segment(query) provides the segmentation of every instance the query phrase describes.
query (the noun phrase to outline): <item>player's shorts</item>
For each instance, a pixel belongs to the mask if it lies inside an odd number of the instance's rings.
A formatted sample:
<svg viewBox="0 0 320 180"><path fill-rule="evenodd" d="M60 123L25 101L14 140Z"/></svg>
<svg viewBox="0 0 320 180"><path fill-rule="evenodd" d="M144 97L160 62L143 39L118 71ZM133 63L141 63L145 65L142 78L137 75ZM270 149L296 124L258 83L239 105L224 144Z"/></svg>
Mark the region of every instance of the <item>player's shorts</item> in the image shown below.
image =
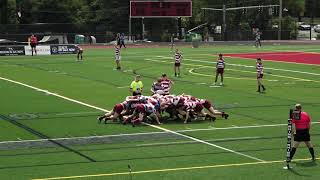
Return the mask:
<svg viewBox="0 0 320 180"><path fill-rule="evenodd" d="M121 59L121 56L115 56L115 60L118 61L122 60Z"/></svg>
<svg viewBox="0 0 320 180"><path fill-rule="evenodd" d="M263 74L258 74L257 79L261 79L260 78L262 79L263 78Z"/></svg>
<svg viewBox="0 0 320 180"><path fill-rule="evenodd" d="M37 47L36 46L36 43L32 43L29 45L33 48Z"/></svg>
<svg viewBox="0 0 320 180"><path fill-rule="evenodd" d="M294 141L300 142L304 141L302 142L306 141L310 141L310 138L309 129L296 129L296 134L294 136Z"/></svg>
<svg viewBox="0 0 320 180"><path fill-rule="evenodd" d="M133 96L142 95L141 92L135 92L135 90L132 94Z"/></svg>
<svg viewBox="0 0 320 180"><path fill-rule="evenodd" d="M217 68L216 72L219 74L223 74L224 72L224 68Z"/></svg>
<svg viewBox="0 0 320 180"><path fill-rule="evenodd" d="M123 105L119 104L116 104L113 109L114 112L120 114L124 109Z"/></svg>
<svg viewBox="0 0 320 180"><path fill-rule="evenodd" d="M212 107L212 105L210 101L206 100L205 101L202 105L207 109L210 109L208 108Z"/></svg>
<svg viewBox="0 0 320 180"><path fill-rule="evenodd" d="M78 50L79 55L80 54L84 53L83 52L82 48L81 50Z"/></svg>
<svg viewBox="0 0 320 180"><path fill-rule="evenodd" d="M175 63L174 66L176 67L180 67L181 65L181 63Z"/></svg>

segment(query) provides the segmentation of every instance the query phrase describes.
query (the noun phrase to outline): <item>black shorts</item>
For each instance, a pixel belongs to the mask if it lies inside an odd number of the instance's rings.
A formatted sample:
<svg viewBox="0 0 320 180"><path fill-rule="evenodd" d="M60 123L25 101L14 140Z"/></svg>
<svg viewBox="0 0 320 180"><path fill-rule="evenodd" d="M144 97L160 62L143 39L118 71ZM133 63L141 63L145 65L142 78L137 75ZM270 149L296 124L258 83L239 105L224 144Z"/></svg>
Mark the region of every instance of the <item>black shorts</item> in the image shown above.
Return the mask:
<svg viewBox="0 0 320 180"><path fill-rule="evenodd" d="M296 133L294 136L294 141L295 141L299 142L310 141L310 138L309 129L298 129L297 128Z"/></svg>
<svg viewBox="0 0 320 180"><path fill-rule="evenodd" d="M29 45L33 48L37 47L36 46L36 43L32 43Z"/></svg>
<svg viewBox="0 0 320 180"><path fill-rule="evenodd" d="M263 74L258 74L257 76L257 80L258 79L262 78L261 79L263 78Z"/></svg>
<svg viewBox="0 0 320 180"><path fill-rule="evenodd" d="M176 67L180 67L181 64L179 63L175 63L174 66Z"/></svg>
<svg viewBox="0 0 320 180"><path fill-rule="evenodd" d="M134 96L141 95L141 93L133 92L132 96L133 95Z"/></svg>
<svg viewBox="0 0 320 180"><path fill-rule="evenodd" d="M223 74L224 72L224 68L217 68L216 73L219 74Z"/></svg>

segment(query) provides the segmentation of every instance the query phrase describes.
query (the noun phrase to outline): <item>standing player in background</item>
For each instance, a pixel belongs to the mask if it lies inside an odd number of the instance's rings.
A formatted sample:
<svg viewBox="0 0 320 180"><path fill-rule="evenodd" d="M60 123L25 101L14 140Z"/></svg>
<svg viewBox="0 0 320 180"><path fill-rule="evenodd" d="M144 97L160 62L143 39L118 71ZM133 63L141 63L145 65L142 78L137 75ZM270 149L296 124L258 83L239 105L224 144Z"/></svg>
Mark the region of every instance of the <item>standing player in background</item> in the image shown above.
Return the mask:
<svg viewBox="0 0 320 180"><path fill-rule="evenodd" d="M36 56L37 54L36 46L38 42L37 38L33 33L30 38L30 44L31 48L32 54L33 57L33 53L34 51Z"/></svg>
<svg viewBox="0 0 320 180"><path fill-rule="evenodd" d="M121 51L120 53L121 50L119 45L117 43L115 46L115 56L116 68L117 70L121 70L121 66L120 62L121 58Z"/></svg>
<svg viewBox="0 0 320 180"><path fill-rule="evenodd" d="M257 78L258 88L257 92L261 93L265 91L266 89L263 84L262 80L263 76L263 69L264 69L261 58L257 58L256 68L257 72ZM262 92L261 90L261 86L263 90Z"/></svg>
<svg viewBox="0 0 320 180"><path fill-rule="evenodd" d="M80 46L76 46L77 48L77 61L81 61L80 60L82 61L83 59L83 55L82 57L83 51L83 50Z"/></svg>
<svg viewBox="0 0 320 180"><path fill-rule="evenodd" d="M225 62L222 54L219 54L219 57L216 64L216 74L215 83L213 84L217 85L218 76L220 75L221 77L220 87L221 86L223 85L223 77L225 65Z"/></svg>
<svg viewBox="0 0 320 180"><path fill-rule="evenodd" d="M121 33L120 36L120 47L121 49L123 45L126 49L125 42L125 38L124 33Z"/></svg>
<svg viewBox="0 0 320 180"><path fill-rule="evenodd" d="M174 59L175 57L175 62L174 67L175 77L178 77L176 76L180 77L180 71L181 61L183 57L182 56L181 52L179 52L179 49L176 49Z"/></svg>
<svg viewBox="0 0 320 180"><path fill-rule="evenodd" d="M170 93L171 86L175 83L169 79L168 78L166 74L162 74L161 83L162 88L163 86L163 95L169 95Z"/></svg>
<svg viewBox="0 0 320 180"><path fill-rule="evenodd" d="M262 34L259 30L258 28L255 34L255 47L260 48L261 48L261 34Z"/></svg>

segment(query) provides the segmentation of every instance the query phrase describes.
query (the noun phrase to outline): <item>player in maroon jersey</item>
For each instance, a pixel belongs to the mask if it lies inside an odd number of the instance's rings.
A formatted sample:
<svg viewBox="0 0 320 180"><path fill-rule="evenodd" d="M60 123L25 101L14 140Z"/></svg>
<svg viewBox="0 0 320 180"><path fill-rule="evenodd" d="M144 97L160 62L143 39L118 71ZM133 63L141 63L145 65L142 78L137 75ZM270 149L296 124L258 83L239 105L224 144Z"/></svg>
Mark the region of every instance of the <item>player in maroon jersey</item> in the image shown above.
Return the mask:
<svg viewBox="0 0 320 180"><path fill-rule="evenodd" d="M98 118L100 124L103 119L104 121L105 125L107 121L108 120L117 120L118 118L122 119L121 113L126 109L126 103L128 102L124 101L123 103L116 104L111 112L109 112L99 117Z"/></svg>
<svg viewBox="0 0 320 180"><path fill-rule="evenodd" d="M83 58L83 48L81 48L81 47L77 45L76 47L77 49L77 61L80 61L81 60L82 62Z"/></svg>
<svg viewBox="0 0 320 180"><path fill-rule="evenodd" d="M217 85L218 76L220 75L221 77L220 87L221 86L223 85L223 77L225 66L225 62L222 54L219 54L219 57L216 64L216 72L215 85Z"/></svg>

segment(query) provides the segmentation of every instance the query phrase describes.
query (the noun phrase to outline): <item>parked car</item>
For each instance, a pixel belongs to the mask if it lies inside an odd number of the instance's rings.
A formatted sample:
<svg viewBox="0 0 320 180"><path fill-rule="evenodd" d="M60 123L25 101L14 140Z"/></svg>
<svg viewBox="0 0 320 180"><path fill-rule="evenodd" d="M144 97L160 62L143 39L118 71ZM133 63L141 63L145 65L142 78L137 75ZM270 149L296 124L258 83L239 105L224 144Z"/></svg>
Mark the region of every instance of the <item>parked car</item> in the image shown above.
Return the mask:
<svg viewBox="0 0 320 180"><path fill-rule="evenodd" d="M298 29L302 31L309 30L311 29L311 26L307 24L302 24L298 26Z"/></svg>
<svg viewBox="0 0 320 180"><path fill-rule="evenodd" d="M314 27L314 31L318 33L320 33L320 25L315 25Z"/></svg>

